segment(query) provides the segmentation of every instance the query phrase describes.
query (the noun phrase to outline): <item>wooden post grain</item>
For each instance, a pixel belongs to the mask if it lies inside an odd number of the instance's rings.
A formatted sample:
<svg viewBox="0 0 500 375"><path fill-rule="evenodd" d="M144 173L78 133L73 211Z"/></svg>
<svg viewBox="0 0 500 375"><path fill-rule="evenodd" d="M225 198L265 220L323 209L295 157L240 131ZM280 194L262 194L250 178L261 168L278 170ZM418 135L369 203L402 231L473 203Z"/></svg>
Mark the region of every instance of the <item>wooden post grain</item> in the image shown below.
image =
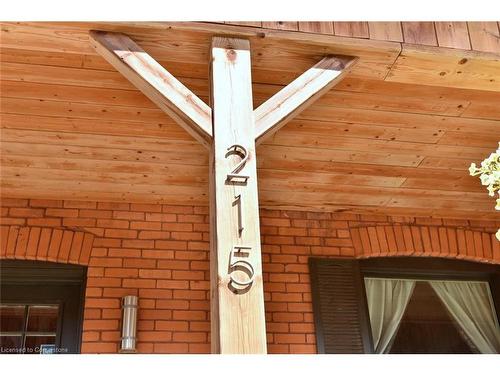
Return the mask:
<svg viewBox="0 0 500 375"><path fill-rule="evenodd" d="M266 353L266 336L261 257L254 128L250 52L250 46L247 40L220 37L214 37L212 43L211 82L211 99L213 118L213 139L211 157L211 212L212 234L211 248L212 332L212 351L220 353Z"/></svg>

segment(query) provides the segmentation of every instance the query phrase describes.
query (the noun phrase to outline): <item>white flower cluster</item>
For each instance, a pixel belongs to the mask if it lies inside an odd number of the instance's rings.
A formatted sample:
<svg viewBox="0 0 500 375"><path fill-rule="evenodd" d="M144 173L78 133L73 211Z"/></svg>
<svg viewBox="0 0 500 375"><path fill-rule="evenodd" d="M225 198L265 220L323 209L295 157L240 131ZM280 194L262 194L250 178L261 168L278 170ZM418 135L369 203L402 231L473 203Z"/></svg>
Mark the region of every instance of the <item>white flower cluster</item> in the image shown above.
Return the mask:
<svg viewBox="0 0 500 375"><path fill-rule="evenodd" d="M477 167L475 163L472 163L469 170L471 176L475 176L480 175L481 184L488 187L487 188L490 196L495 196L495 192L500 197L500 141L499 144L499 148L487 158L481 162L480 167ZM496 205L495 209L500 211L500 198L499 199L496 200ZM500 241L500 228L496 234L497 239Z"/></svg>

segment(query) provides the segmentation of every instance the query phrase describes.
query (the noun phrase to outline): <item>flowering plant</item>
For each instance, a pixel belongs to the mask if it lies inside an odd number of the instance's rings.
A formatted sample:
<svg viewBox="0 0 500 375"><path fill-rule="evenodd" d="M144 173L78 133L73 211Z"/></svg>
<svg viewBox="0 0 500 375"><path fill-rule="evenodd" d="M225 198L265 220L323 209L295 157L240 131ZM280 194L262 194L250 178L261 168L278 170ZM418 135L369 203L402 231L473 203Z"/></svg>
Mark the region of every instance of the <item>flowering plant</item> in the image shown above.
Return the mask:
<svg viewBox="0 0 500 375"><path fill-rule="evenodd" d="M496 205L495 209L500 210L500 141L499 143L499 148L487 158L481 162L480 167L477 167L475 163L472 163L469 170L471 176L475 176L480 175L481 184L486 186L490 196L495 196L495 193L497 193L499 197L496 201ZM500 242L500 228L496 233L496 237Z"/></svg>

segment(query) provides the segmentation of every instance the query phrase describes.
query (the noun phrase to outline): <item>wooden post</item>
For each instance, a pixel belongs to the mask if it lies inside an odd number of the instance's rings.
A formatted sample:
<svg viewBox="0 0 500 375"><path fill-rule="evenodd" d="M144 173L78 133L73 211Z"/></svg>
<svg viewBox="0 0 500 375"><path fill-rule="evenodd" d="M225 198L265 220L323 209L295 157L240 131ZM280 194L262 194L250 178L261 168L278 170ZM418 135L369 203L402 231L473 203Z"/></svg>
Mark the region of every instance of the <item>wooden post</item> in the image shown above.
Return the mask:
<svg viewBox="0 0 500 375"><path fill-rule="evenodd" d="M214 37L212 43L211 82L211 102L213 119L211 161L211 188L210 186L212 236L211 241L212 351L218 353L266 353L266 336L259 221L254 124L252 93L250 46L248 40L219 37Z"/></svg>
<svg viewBox="0 0 500 375"><path fill-rule="evenodd" d="M213 353L266 354L266 337L260 237L255 142L262 142L344 77L357 59L344 56L328 56L269 99L253 111L250 49L249 40L221 37L214 37L212 41L211 82L211 108L189 90L126 35L118 33L92 31L89 36L95 50L109 62L147 96L205 146L210 149L210 164L211 280L211 340Z"/></svg>

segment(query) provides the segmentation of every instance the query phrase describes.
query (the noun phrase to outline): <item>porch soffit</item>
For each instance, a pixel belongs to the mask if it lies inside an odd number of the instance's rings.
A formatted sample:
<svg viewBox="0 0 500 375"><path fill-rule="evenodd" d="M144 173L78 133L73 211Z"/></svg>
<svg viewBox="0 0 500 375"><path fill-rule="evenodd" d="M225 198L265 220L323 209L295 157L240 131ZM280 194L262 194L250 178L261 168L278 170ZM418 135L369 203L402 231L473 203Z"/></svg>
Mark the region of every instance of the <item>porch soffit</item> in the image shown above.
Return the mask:
<svg viewBox="0 0 500 375"><path fill-rule="evenodd" d="M255 107L260 104L327 54L356 55L361 59L346 79L258 148L259 158L260 198L262 206L311 210L337 210L460 217L495 218L494 204L476 180L467 174L468 164L481 160L496 148L498 140L492 135L499 133L500 71L499 56L494 54L323 35L204 23L5 23L2 27L2 190L4 195L72 199L140 201L207 205L207 157L203 148L122 77L91 48L87 31L94 29L125 32L204 101L208 102L208 73L210 40L215 35L232 35L249 39L252 47L252 69Z"/></svg>

